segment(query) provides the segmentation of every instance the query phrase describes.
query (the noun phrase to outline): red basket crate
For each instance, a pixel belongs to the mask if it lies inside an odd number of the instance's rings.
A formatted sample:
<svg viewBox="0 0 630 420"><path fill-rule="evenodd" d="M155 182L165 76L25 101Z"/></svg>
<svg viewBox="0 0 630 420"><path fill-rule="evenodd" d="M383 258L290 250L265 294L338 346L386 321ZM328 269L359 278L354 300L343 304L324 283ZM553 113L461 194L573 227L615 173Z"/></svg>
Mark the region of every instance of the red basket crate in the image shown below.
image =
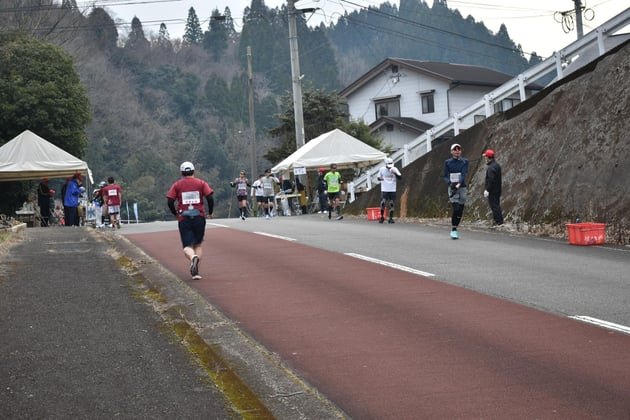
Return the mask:
<svg viewBox="0 0 630 420"><path fill-rule="evenodd" d="M372 221L376 220L380 220L380 208L366 208L368 220L372 220ZM387 217L387 209L386 207L384 213L383 217Z"/></svg>
<svg viewBox="0 0 630 420"><path fill-rule="evenodd" d="M583 246L603 244L605 243L605 232L606 224L602 223L578 223L574 224L567 224L568 235L569 243L572 245L578 245Z"/></svg>

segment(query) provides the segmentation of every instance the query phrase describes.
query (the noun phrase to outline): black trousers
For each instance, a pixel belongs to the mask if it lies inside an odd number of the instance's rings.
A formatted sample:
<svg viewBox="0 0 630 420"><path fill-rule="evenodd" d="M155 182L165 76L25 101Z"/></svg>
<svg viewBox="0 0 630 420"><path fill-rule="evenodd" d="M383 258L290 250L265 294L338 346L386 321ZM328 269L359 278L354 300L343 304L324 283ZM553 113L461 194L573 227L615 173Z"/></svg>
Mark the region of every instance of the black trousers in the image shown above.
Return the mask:
<svg viewBox="0 0 630 420"><path fill-rule="evenodd" d="M500 204L500 195L490 194L488 197L488 201L493 217L495 224L500 225L504 223L503 219L502 210Z"/></svg>

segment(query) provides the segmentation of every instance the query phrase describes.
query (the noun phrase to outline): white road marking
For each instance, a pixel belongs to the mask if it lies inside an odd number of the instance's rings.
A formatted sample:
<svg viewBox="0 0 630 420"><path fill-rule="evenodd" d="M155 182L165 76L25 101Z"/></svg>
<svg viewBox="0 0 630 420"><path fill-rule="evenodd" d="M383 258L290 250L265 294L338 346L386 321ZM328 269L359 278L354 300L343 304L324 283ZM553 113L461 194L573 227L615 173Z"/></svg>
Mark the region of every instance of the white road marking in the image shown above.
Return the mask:
<svg viewBox="0 0 630 420"><path fill-rule="evenodd" d="M288 241L296 241L296 239L278 235L270 234L268 233L255 231L254 233L257 234L269 237L280 239Z"/></svg>
<svg viewBox="0 0 630 420"><path fill-rule="evenodd" d="M621 332L626 334L630 334L630 327L606 321L591 317L587 316L581 316L575 315L577 316L569 316L569 318L600 326L606 328Z"/></svg>
<svg viewBox="0 0 630 420"><path fill-rule="evenodd" d="M208 223L208 225L218 227L224 227L226 228L230 226L226 225L217 223Z"/></svg>
<svg viewBox="0 0 630 420"><path fill-rule="evenodd" d="M418 270L405 266L393 263L386 261L373 258L353 253L346 253L345 255L371 262L382 265L397 269L403 271L418 275L428 277L432 277L436 275L434 274Z"/></svg>

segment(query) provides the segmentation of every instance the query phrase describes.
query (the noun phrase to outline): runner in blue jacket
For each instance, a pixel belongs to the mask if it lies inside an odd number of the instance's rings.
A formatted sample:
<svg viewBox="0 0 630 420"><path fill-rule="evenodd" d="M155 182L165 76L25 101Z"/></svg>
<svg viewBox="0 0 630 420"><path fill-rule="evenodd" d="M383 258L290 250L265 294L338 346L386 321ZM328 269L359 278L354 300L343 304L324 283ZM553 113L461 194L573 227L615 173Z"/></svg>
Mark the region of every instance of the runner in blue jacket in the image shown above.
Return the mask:
<svg viewBox="0 0 630 420"><path fill-rule="evenodd" d="M467 197L466 178L469 165L469 161L461 156L462 150L461 146L457 143L452 145L450 149L452 157L444 162L444 180L448 186L448 192L449 200L452 206L452 217L451 215L452 226L450 235L452 239L459 239L457 228L461 221Z"/></svg>

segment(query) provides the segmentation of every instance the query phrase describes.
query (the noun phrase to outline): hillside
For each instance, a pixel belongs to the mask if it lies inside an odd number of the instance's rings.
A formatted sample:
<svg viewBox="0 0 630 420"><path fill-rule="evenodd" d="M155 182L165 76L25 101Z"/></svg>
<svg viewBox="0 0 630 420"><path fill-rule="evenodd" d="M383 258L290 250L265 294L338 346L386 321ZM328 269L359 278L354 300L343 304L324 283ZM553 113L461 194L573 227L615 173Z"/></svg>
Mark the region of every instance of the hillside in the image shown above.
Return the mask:
<svg viewBox="0 0 630 420"><path fill-rule="evenodd" d="M470 160L469 187L470 196L465 211L466 223L492 219L484 196L485 160L480 156L486 148L493 148L503 169L503 190L502 205L507 221L517 230L540 233L561 234L565 232L565 224L576 220L607 223L607 242L630 244L630 187L627 181L630 165L630 43L625 43L566 79L549 87L535 97L504 113L497 114L456 137L453 141L463 145L464 156ZM396 212L404 218L446 217L450 214L442 174L444 160L450 157L450 143L435 146L432 151L403 169L403 178L398 187L399 204ZM361 195L348 208L349 213L360 214L368 207L377 207L380 200L379 187Z"/></svg>

